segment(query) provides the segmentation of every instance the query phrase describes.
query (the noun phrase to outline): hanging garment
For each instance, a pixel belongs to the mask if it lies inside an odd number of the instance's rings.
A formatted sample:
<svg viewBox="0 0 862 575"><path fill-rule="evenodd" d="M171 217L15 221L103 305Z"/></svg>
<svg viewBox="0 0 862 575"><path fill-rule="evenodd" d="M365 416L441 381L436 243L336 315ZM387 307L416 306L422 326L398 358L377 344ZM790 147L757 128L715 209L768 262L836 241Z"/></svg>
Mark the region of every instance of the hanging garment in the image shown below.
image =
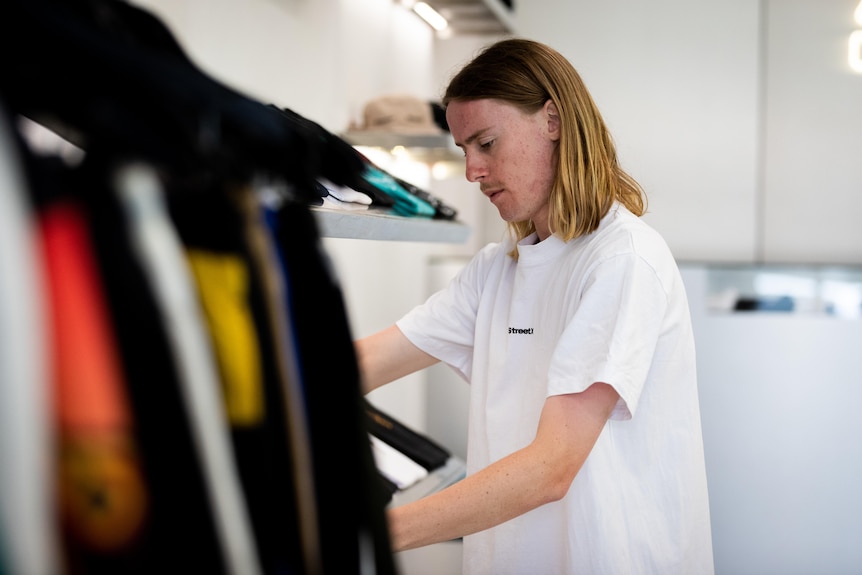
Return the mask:
<svg viewBox="0 0 862 575"><path fill-rule="evenodd" d="M222 401L218 395L219 381L211 349L188 268L183 256L182 248L163 206L161 185L152 169L140 164L124 166L116 171L115 187L128 216L132 243L152 282L176 357L185 401L191 417L193 435L202 455L207 487L214 507L217 530L225 551L229 570L234 575L256 574L260 572L260 565L229 439Z"/></svg>
<svg viewBox="0 0 862 575"><path fill-rule="evenodd" d="M90 224L120 347L136 424L135 430L150 491L150 510L147 525L136 555L130 561L105 572L141 575L161 572L229 574L225 549L217 531L215 513L203 458L193 428L193 422L177 363L177 351L168 336L168 328L152 287L153 282L133 246L126 212L107 180L113 172L112 166L91 155L76 175L74 193L87 201Z"/></svg>
<svg viewBox="0 0 862 575"><path fill-rule="evenodd" d="M303 167L303 171L294 170L286 178L299 189L295 191L304 199L317 188L321 178L339 186L351 187L363 181L362 175L366 159L345 140L327 130L317 123L287 108L279 108L271 103L268 107L279 112L281 117L302 140L303 144L295 146L290 161L292 165ZM273 176L279 172L267 171Z"/></svg>
<svg viewBox="0 0 862 575"><path fill-rule="evenodd" d="M324 573L340 573L344 566L356 573L394 573L395 569L384 514L387 493L374 464L362 409L358 367L341 290L332 272L333 268L322 248L316 222L307 207L288 200L275 209L267 218L284 274L290 326L294 335L309 424ZM333 433L333 422L338 422L338 433Z"/></svg>
<svg viewBox="0 0 862 575"><path fill-rule="evenodd" d="M0 453L0 572L15 574L51 575L59 572L58 547L54 528L52 442L49 418L49 379L42 293L43 286L35 242L36 233L26 176L22 171L23 157L4 104L0 103Z"/></svg>
<svg viewBox="0 0 862 575"><path fill-rule="evenodd" d="M285 414L285 430L294 463L294 475L299 495L297 502L300 525L300 536L307 560L306 566L310 573L322 572L318 510L315 505L317 497L314 475L314 464L311 454L311 439L309 434L307 405L302 388L300 369L286 301L286 288L279 273L277 255L271 238L267 232L263 210L258 192L250 184L232 190L230 195L243 219L242 228L252 267L260 280L261 295L265 310L264 328L272 337L280 385L274 395L281 400Z"/></svg>
<svg viewBox="0 0 862 575"><path fill-rule="evenodd" d="M188 249L186 254L194 277L208 327L221 377L223 398L227 419L232 427L252 427L258 425L265 417L264 387L259 343L252 313L248 306L250 286L250 270L242 258L229 254L224 255L197 249Z"/></svg>
<svg viewBox="0 0 862 575"><path fill-rule="evenodd" d="M148 497L133 432L133 424L120 363L83 211L78 203L70 199L58 199L41 208L39 216L50 333L50 354L53 371L51 388L58 456L57 467L59 517L63 539L66 568L70 573L87 573L95 557L120 557L135 546L146 520Z"/></svg>
<svg viewBox="0 0 862 575"><path fill-rule="evenodd" d="M229 186L218 186L203 191L175 189L170 196L171 214L184 245L202 302L224 381L224 399L231 426L231 435L261 559L265 573L318 573L320 561L314 491L304 404L295 370L282 365L288 360L275 331L279 310L273 310L266 275L266 256L258 256L249 239L247 216L242 205L242 189L233 194ZM255 340L256 353L246 348L242 340ZM233 367L241 363L248 365L241 374ZM235 326L228 334L227 324Z"/></svg>

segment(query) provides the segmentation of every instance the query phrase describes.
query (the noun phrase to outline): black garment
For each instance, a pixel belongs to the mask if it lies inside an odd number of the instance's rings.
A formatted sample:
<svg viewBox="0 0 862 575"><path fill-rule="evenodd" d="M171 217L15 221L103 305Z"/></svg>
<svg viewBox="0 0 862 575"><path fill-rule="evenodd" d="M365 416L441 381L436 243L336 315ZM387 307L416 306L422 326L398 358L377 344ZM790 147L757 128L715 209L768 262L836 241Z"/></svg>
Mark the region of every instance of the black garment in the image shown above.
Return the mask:
<svg viewBox="0 0 862 575"><path fill-rule="evenodd" d="M354 187L361 184L363 180L361 176L364 166L364 159L350 144L338 136L330 132L315 122L302 116L288 108L280 109L271 103L270 107L278 111L287 123L302 134L307 147L315 152L307 155L307 161L313 164L306 167L306 173L318 175L337 185ZM294 183L311 187L317 187L315 181L299 182L294 177Z"/></svg>
<svg viewBox="0 0 862 575"><path fill-rule="evenodd" d="M434 470L445 465L451 454L444 448L426 436L411 429L391 416L381 411L366 400L364 401L370 433L399 451L429 471Z"/></svg>
<svg viewBox="0 0 862 575"><path fill-rule="evenodd" d="M359 566L372 560L378 574L395 573L384 513L386 500L368 440L359 381L359 371L340 287L332 274L320 242L316 222L307 207L287 201L276 214L275 232L288 279L289 315L295 334L309 418L324 567L324 573L359 573ZM373 558L365 557L360 535L373 545Z"/></svg>
<svg viewBox="0 0 862 575"><path fill-rule="evenodd" d="M120 0L5 0L0 8L0 90L14 111L54 128L89 153L101 149L113 155L144 160L182 176L220 180L228 176L247 179L261 171L303 184L300 189L307 193L321 166L326 166L330 180L339 184L351 179L359 168L355 161L344 161L343 148L332 162L325 159L336 147L331 140L321 139L318 129L216 81L193 64L180 47L170 30L151 13ZM313 194L305 198L316 203L320 199Z"/></svg>

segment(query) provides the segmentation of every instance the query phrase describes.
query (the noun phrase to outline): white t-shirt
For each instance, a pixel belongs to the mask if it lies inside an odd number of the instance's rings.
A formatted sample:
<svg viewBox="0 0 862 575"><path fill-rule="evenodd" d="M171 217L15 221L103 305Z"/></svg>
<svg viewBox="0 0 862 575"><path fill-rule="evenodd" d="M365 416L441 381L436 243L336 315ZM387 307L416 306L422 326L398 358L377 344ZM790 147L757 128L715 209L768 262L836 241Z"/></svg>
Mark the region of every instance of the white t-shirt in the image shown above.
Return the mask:
<svg viewBox="0 0 862 575"><path fill-rule="evenodd" d="M706 479L697 390L694 342L687 300L677 265L662 237L618 203L592 234L565 243L555 235L535 245L535 235L519 242L519 262L508 256L512 240L484 247L447 287L400 319L397 325L416 346L451 366L471 384L467 474L473 473L533 441L543 403L548 396L581 392L597 381L612 385L621 396L618 405L566 496L498 526L464 538L464 574L620 574L695 575L714 572Z"/></svg>

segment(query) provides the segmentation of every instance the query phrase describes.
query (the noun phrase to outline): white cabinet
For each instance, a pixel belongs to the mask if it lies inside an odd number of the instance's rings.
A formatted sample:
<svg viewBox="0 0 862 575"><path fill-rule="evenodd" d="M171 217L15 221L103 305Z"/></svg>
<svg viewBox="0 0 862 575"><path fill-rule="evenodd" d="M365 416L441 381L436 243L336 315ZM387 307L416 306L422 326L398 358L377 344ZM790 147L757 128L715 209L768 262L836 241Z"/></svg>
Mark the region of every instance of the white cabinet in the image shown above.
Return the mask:
<svg viewBox="0 0 862 575"><path fill-rule="evenodd" d="M862 572L862 499L858 493L862 478L862 450L857 443L862 434L862 422L857 413L862 397L862 355L858 354L862 333L859 304L862 269L753 269L732 274L755 282L716 282L729 273L717 267L683 266L682 271L690 301L697 348L699 391L710 500L716 575L764 575L857 574ZM745 294L752 295L751 287L759 286L758 293L768 296L780 275L786 293L826 296L829 287L841 283L855 291L855 318L811 311L810 305L792 312L733 313L718 309L710 298L734 284Z"/></svg>

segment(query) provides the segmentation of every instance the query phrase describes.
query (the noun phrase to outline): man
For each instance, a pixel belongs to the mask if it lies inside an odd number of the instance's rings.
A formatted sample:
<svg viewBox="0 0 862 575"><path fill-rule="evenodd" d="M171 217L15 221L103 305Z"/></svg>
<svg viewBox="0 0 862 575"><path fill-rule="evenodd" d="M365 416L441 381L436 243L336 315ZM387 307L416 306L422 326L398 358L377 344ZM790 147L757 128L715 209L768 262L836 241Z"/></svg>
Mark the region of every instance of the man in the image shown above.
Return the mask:
<svg viewBox="0 0 862 575"><path fill-rule="evenodd" d="M442 360L471 383L467 477L449 488L388 512L394 549L403 550L464 536L464 572L485 574L644 573L689 575L714 572L696 378L694 345L686 295L675 261L662 238L638 218L644 211L644 197L638 184L619 167L614 145L597 108L573 66L549 46L522 39L507 39L487 47L451 80L443 100L453 140L465 152L467 180L477 183L508 224L510 238L483 248L449 285L390 327L355 343L366 392Z"/></svg>

